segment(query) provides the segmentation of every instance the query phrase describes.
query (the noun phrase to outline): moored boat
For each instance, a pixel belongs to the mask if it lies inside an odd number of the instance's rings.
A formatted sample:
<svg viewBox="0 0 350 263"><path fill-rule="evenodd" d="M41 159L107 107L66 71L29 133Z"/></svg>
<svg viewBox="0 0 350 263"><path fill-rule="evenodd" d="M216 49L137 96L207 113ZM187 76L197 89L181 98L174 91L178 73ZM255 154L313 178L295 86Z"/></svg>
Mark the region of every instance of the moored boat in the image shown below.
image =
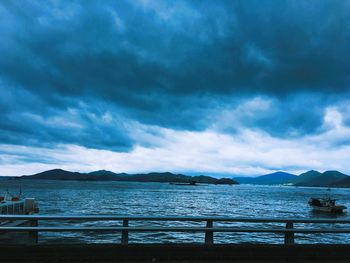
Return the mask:
<svg viewBox="0 0 350 263"><path fill-rule="evenodd" d="M343 213L343 210L347 209L347 207L343 205L336 205L336 200L328 197L329 198L311 198L308 202L308 203L314 210L322 212L333 213Z"/></svg>
<svg viewBox="0 0 350 263"><path fill-rule="evenodd" d="M5 196L0 196L0 214L19 214L17 215L24 214L29 214L38 213L39 211L38 205L35 199L33 198L27 198L23 197L21 191L19 195L11 195L7 192Z"/></svg>
<svg viewBox="0 0 350 263"><path fill-rule="evenodd" d="M0 226L3 227L21 227L36 226L38 221L34 221L26 219L6 219L1 218L2 215L31 215L39 212L38 205L34 198L27 198L23 197L21 193L18 195L12 195L7 192L5 196L0 196ZM1 231L0 236L0 244L35 244L37 239L37 234L34 232L29 232L29 234L25 232L18 232L20 233L13 232Z"/></svg>

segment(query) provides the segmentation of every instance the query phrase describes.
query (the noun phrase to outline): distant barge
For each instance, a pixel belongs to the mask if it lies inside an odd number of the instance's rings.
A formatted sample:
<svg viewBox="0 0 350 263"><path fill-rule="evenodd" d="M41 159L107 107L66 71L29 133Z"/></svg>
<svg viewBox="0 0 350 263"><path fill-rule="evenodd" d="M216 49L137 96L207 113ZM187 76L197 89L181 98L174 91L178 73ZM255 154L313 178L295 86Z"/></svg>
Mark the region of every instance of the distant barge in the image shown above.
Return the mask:
<svg viewBox="0 0 350 263"><path fill-rule="evenodd" d="M176 182L178 183L172 182L168 184L177 185L188 185L192 186L197 185L196 181L192 181L190 182Z"/></svg>

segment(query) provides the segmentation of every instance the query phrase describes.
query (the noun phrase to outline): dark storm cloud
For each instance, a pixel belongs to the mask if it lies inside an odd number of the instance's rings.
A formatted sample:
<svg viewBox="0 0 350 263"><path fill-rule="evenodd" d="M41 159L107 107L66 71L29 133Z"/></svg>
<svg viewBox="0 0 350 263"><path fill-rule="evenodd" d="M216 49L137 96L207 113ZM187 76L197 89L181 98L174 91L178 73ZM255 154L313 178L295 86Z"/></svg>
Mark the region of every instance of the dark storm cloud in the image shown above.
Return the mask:
<svg viewBox="0 0 350 263"><path fill-rule="evenodd" d="M249 118L240 117L239 125L262 129L276 136L290 136L292 130L299 135L317 132L322 122L325 107L343 99L348 90L350 61L350 27L348 21L350 5L347 1L182 1L171 2L159 1L51 1L44 2L28 1L3 1L0 5L1 56L0 61L0 111L0 141L7 143L32 144L71 143L89 147L122 150L131 149L133 142L124 123L128 120L178 129L202 130L212 125L214 113L221 109L238 107L242 101L259 96L271 98L275 107ZM112 120L101 120L110 113ZM229 127L230 132L235 132L236 128Z"/></svg>
<svg viewBox="0 0 350 263"><path fill-rule="evenodd" d="M14 106L12 111L5 114L0 115L1 128L0 139L1 143L25 145L40 145L49 147L58 144L77 144L92 148L108 148L112 150L124 151L131 149L133 140L129 136L122 119L109 120L108 113L102 111L96 107L92 108L85 106L81 106L78 108L64 110L62 109L52 109L48 104L44 105L46 112L39 114L44 109L39 107L39 110L28 108L24 111L20 111Z"/></svg>

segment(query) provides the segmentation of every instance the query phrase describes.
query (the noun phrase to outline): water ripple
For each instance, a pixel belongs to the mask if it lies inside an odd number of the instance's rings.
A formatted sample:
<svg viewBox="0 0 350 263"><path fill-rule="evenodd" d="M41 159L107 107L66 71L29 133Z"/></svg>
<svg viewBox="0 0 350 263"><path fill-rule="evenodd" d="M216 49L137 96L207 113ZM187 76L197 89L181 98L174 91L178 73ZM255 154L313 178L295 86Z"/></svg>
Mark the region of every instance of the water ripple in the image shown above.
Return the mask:
<svg viewBox="0 0 350 263"><path fill-rule="evenodd" d="M337 215L325 214L312 212L306 203L311 196L324 196L331 193L322 188L236 185L238 186L212 185L200 185L195 187L172 185L164 183L99 182L10 180L1 182L0 193L5 191L16 192L21 187L27 197L35 197L38 201L41 215L112 215L121 216L125 215L134 216L218 216L241 217L282 217L305 218L333 218L350 219L349 214ZM40 242L47 243L76 243L80 242L93 243L120 243L121 233L66 233L40 233ZM164 243L183 242L194 243L203 242L205 233L129 233L130 243ZM283 243L283 235L270 233L215 233L214 240L218 243ZM314 235L296 234L297 243L347 243L349 239L349 234L318 234ZM137 221L130 222L130 226L204 226L205 222L147 222ZM73 226L121 226L121 222L106 221L88 222L66 221L60 225ZM331 195L349 208L350 202L350 189L332 189ZM217 222L216 225L221 226L247 227L251 226L264 228L282 226L284 224L256 224ZM40 224L48 226L56 226L57 222L48 221ZM297 224L296 227L320 227L317 225ZM340 224L332 227L340 228L345 226Z"/></svg>

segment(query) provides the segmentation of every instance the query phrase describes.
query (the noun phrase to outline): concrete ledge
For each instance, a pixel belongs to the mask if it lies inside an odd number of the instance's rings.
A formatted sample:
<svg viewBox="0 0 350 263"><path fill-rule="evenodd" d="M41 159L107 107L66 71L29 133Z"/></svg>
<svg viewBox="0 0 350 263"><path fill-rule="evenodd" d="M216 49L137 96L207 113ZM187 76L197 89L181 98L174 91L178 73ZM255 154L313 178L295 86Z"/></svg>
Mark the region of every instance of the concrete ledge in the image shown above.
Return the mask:
<svg viewBox="0 0 350 263"><path fill-rule="evenodd" d="M23 245L19 246L9 245L0 245L1 262L47 262L51 261L58 262L102 262L125 261L212 261L245 260L252 261L303 261L307 260L328 261L332 262L337 261L344 261L346 262L350 260L350 245L248 245L164 245L159 245Z"/></svg>

